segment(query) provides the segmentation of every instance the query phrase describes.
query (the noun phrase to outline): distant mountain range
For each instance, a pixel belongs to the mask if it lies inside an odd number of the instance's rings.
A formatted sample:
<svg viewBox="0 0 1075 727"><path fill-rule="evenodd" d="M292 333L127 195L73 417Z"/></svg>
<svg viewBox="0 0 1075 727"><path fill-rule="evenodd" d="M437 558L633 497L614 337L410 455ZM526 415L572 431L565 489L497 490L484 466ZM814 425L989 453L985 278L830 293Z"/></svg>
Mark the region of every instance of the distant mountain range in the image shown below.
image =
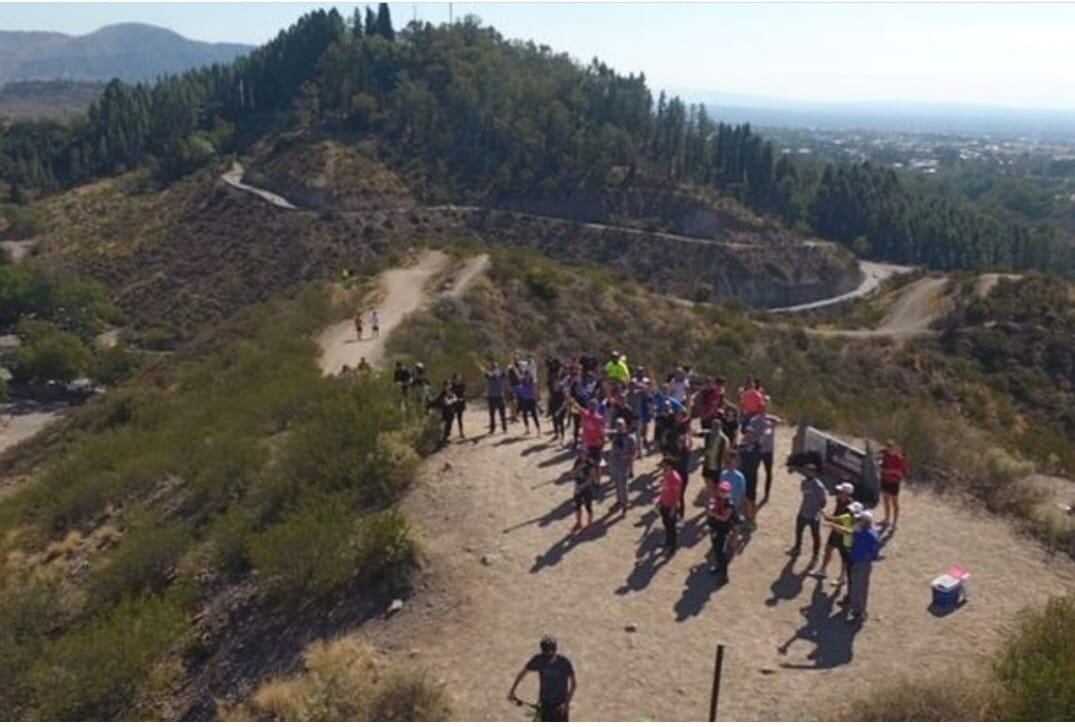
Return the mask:
<svg viewBox="0 0 1075 727"><path fill-rule="evenodd" d="M1026 134L1075 138L1075 110L1019 109L981 105L898 101L844 102L813 102L716 92L671 90L689 102L704 104L714 118L731 123L750 123L760 127L822 128L829 129L870 129L888 131L987 134Z"/></svg>
<svg viewBox="0 0 1075 727"><path fill-rule="evenodd" d="M180 72L193 67L228 61L251 50L252 46L228 43L209 43L190 40L170 30L146 24L126 23L106 26L86 35L74 36L51 32L0 31L0 85L11 82L61 79L75 81L106 81L116 77L128 81L148 80L161 75Z"/></svg>

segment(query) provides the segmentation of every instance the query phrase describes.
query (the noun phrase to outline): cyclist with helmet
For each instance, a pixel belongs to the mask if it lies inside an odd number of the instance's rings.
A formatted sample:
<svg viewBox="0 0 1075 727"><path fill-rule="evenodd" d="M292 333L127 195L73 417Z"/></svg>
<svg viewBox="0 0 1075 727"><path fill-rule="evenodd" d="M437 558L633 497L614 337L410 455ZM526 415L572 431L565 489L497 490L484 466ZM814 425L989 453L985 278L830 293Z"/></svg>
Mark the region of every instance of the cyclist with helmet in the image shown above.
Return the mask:
<svg viewBox="0 0 1075 727"><path fill-rule="evenodd" d="M577 684L573 667L569 659L558 653L557 641L553 636L545 635L540 642L540 653L530 658L516 677L508 693L508 700L517 705L524 704L516 695L516 689L528 672L537 672L539 679L539 701L537 707L540 721L569 721L569 709Z"/></svg>

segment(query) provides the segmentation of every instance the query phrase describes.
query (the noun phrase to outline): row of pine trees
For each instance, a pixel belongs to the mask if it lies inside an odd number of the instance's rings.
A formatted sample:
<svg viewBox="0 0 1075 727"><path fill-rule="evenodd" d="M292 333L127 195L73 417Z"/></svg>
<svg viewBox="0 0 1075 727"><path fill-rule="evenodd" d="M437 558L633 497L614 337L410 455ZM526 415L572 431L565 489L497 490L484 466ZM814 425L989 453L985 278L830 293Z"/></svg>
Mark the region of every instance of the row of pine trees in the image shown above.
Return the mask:
<svg viewBox="0 0 1075 727"><path fill-rule="evenodd" d="M500 204L531 200L572 199L602 190L615 167L630 170L624 183L631 184L641 175L667 183L710 187L735 197L754 210L849 245L873 257L940 268L1013 267L1075 271L1073 248L1050 229L1003 224L980 212L909 192L893 171L862 164L814 169L798 165L746 126L714 122L704 107L661 95L655 102L643 75L620 75L596 59L585 67L545 46L507 40L472 17L448 26L414 22L397 34L386 3L344 19L336 10L311 12L248 57L143 84L110 83L85 117L69 122L15 122L0 135L0 178L10 181L15 197L26 189L52 190L149 164L164 182L190 172L218 154L239 149L267 132L299 128L351 138L375 136L385 157L414 181L418 194L429 200Z"/></svg>

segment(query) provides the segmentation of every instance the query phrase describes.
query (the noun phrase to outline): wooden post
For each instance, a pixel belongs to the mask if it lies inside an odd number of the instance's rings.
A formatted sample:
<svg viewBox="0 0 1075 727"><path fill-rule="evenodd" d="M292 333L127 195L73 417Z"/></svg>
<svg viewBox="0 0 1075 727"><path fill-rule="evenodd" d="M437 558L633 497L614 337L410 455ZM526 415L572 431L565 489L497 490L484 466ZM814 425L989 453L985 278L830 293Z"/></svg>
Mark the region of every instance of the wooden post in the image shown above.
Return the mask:
<svg viewBox="0 0 1075 727"><path fill-rule="evenodd" d="M709 714L709 722L717 722L717 714L721 676L724 653L724 644L718 644L716 652L714 673Z"/></svg>

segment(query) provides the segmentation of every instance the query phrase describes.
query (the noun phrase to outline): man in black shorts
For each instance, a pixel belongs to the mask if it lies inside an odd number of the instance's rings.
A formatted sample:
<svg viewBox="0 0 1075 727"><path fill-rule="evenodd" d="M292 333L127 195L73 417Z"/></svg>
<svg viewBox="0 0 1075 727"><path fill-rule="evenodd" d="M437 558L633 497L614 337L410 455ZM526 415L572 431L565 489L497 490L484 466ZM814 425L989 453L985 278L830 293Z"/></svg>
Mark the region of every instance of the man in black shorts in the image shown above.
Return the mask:
<svg viewBox="0 0 1075 727"><path fill-rule="evenodd" d="M531 657L515 679L508 693L508 700L516 704L522 703L515 694L517 687L528 672L537 672L539 677L539 697L538 708L541 721L569 721L569 708L577 685L574 670L570 660L557 653L557 642L553 636L544 636L540 643L540 653Z"/></svg>

